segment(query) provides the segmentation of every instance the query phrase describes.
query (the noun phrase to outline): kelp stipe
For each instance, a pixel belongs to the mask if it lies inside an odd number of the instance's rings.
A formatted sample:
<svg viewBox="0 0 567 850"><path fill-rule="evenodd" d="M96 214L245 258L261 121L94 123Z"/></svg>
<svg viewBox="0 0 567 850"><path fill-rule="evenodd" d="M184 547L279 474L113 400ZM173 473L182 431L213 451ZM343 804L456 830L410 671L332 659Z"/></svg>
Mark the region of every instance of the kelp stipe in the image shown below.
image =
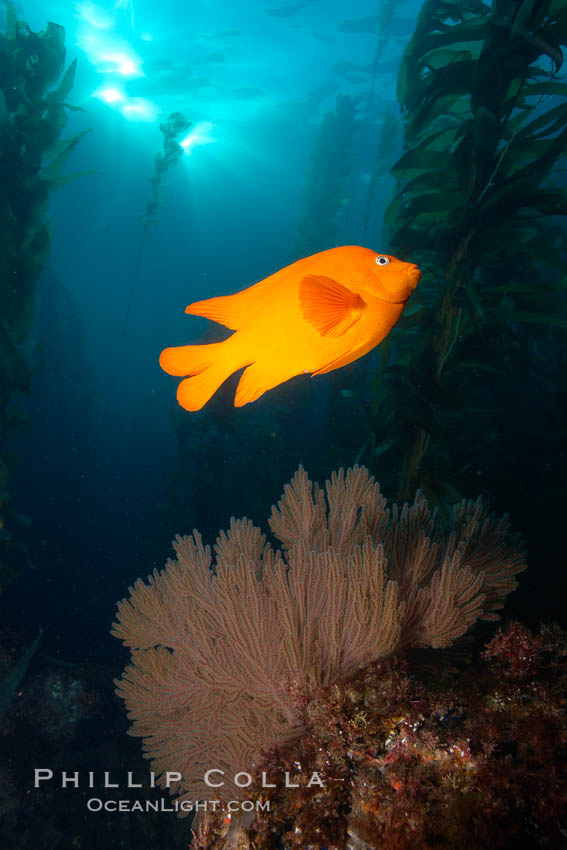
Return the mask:
<svg viewBox="0 0 567 850"><path fill-rule="evenodd" d="M180 112L173 112L159 127L163 137L163 153L157 153L154 160L155 174L150 180L151 190L143 218L144 238L155 224L155 217L164 189L164 180L168 171L180 158L184 152L183 147L177 138L190 127L191 123Z"/></svg>
<svg viewBox="0 0 567 850"><path fill-rule="evenodd" d="M66 102L75 78L76 60L65 70L65 30L51 21L41 33L33 33L26 22L19 19L12 5L7 3L5 30L0 36L0 183L0 447L5 459L0 459L0 585L14 578L28 559L26 546L16 528L29 525L29 520L10 504L9 471L16 464L6 456L6 442L25 427L26 416L16 405L19 394L28 392L33 368L35 343L32 334L35 312L37 283L50 251L51 225L47 217L50 193L87 172L62 174L76 146L89 131L85 130L67 139L60 137L67 123L67 110L79 110Z"/></svg>
<svg viewBox="0 0 567 850"><path fill-rule="evenodd" d="M337 95L335 113L326 113L322 121L317 142L312 157L303 195L303 209L298 219L296 243L292 252L294 260L332 247L340 242L338 235L345 206L348 201L348 189L352 177L355 152L355 140L360 130L355 101L349 96Z"/></svg>
<svg viewBox="0 0 567 850"><path fill-rule="evenodd" d="M417 262L426 271L412 309L401 321L374 387L374 399L366 408L371 432L361 457L370 464L380 459L382 478L385 465L398 483L400 497L419 486L440 504L453 501L474 468L471 445L480 458L493 453L496 465L511 418L505 411L506 402L513 404L527 375L533 380L538 343L566 326L556 217L567 214L565 196L555 170L567 143L566 83L556 79L567 37L567 1L516 4L497 0L492 7L468 0L450 4L429 0L423 7L401 65L397 91L405 121L405 151L392 170L400 187L386 214L393 252Z"/></svg>
<svg viewBox="0 0 567 850"><path fill-rule="evenodd" d="M183 147L177 138L190 127L191 123L179 111L170 114L167 120L158 126L163 137L163 153L157 153L154 159L154 174L150 179L151 189L142 218L143 229L129 287L127 304L123 319L122 328L113 362L113 369L111 378L106 391L99 423L99 433L104 425L109 403L112 396L116 380L117 370L125 339L134 296L137 286L146 240L156 222L156 215L160 202L163 198L165 177L170 168L178 162L183 153Z"/></svg>
<svg viewBox="0 0 567 850"><path fill-rule="evenodd" d="M395 105L387 103L383 109L375 146L374 163L367 190L364 205L363 232L366 240L373 220L373 215L378 205L378 188L383 193L386 182L384 177L390 184L394 183L389 175L390 167L398 157L401 141L401 122ZM386 189L388 199L392 194L392 188ZM381 244L383 240L379 238L375 238L376 244Z"/></svg>

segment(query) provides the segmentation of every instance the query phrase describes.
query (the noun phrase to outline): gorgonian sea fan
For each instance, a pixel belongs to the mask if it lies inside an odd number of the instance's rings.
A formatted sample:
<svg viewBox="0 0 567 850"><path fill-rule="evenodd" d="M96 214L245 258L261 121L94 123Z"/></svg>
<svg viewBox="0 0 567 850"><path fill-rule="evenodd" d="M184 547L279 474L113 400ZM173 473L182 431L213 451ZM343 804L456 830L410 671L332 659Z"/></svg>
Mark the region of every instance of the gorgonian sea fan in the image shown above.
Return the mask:
<svg viewBox="0 0 567 850"><path fill-rule="evenodd" d="M447 526L441 523L419 491L412 505L389 505L366 468L356 467L334 473L323 489L310 481L301 466L270 515L270 528L283 547L275 551L252 521L232 519L229 530L218 535L213 555L197 533L173 541L177 558L130 588L130 598L120 602L112 633L131 648L131 662L116 685L133 721L130 734L144 738L144 751L163 784L165 771L179 772L184 778L174 789L183 800L208 798L210 791L202 777L211 767L225 771L225 785L214 794L236 799L244 792L231 781L237 771L253 772L262 752L302 735L301 721L288 695L292 683L306 692L348 679L367 664L413 647L446 647L466 632L477 619L494 619L507 594L516 587L515 575L525 568L524 549L505 518L493 518L481 500L457 503Z"/></svg>

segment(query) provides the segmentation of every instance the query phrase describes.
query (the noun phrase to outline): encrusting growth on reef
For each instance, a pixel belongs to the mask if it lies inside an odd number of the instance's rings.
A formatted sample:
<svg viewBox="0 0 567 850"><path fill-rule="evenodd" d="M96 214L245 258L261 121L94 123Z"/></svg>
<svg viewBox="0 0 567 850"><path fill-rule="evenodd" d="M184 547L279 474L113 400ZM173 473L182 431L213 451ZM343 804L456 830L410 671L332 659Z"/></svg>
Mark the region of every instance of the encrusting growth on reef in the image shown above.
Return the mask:
<svg viewBox="0 0 567 850"><path fill-rule="evenodd" d="M209 813L195 830L194 850L282 850L465 850L515 850L519 847L564 850L567 809L567 731L564 698L567 682L567 635L556 626L544 626L536 634L513 622L490 641L479 659L459 674L444 665L412 677L405 662L393 658L375 663L350 681L308 695L297 690L292 693L306 730L301 740L286 748L273 748L259 765L277 787L248 789L248 799L261 804L252 823L227 833L225 812ZM299 787L288 788L276 778L288 769ZM324 787L300 781L317 770Z"/></svg>

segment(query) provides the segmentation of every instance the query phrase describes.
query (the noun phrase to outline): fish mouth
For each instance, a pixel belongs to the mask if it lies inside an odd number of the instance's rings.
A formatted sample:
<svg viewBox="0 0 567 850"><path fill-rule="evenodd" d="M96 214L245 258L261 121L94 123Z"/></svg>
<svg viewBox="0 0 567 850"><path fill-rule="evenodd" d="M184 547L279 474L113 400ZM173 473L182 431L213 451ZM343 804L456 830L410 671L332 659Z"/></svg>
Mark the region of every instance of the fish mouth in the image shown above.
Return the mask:
<svg viewBox="0 0 567 850"><path fill-rule="evenodd" d="M416 287L421 277L421 271L416 264L408 264L406 271L407 275L410 281L412 288Z"/></svg>

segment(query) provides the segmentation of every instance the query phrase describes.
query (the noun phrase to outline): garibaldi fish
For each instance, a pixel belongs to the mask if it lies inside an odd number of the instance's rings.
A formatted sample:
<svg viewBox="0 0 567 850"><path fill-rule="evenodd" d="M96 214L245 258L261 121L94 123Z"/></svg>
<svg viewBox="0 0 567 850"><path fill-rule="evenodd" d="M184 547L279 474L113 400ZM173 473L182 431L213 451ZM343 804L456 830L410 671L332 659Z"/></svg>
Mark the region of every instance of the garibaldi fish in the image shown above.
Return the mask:
<svg viewBox="0 0 567 850"><path fill-rule="evenodd" d="M417 265L358 246L343 246L321 252L293 263L252 286L235 294L195 302L186 307L186 313L208 318L236 332L227 339L217 343L166 348L160 355L160 366L171 375L183 377L177 392L178 403L188 411L197 411L203 407L219 387L231 374L245 367L237 387L234 404L239 407L256 400L265 392L300 374L320 375L351 363L371 350L386 337L401 315L409 297L419 281L421 273Z"/></svg>

